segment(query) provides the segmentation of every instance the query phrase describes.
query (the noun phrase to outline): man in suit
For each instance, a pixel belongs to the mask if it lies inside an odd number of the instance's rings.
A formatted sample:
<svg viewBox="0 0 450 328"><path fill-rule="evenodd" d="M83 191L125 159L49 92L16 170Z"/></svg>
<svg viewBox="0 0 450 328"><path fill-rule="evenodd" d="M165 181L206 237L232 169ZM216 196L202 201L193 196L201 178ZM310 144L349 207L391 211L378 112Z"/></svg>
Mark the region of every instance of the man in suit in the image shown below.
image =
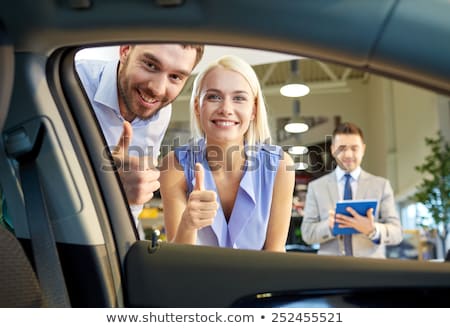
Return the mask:
<svg viewBox="0 0 450 328"><path fill-rule="evenodd" d="M336 170L314 181L309 184L306 198L302 228L302 237L307 244L320 243L319 254L328 255L343 255L361 257L385 258L385 245L395 245L400 243L402 239L402 231L400 221L395 207L393 191L388 180L368 173L361 169L360 165L364 155L366 147L361 129L353 123L343 123L336 128L332 137L331 152L337 163ZM351 208L347 209L351 216L334 213L336 202L344 199L375 199L379 202L375 214L371 209L364 215L360 215ZM349 237L342 235L333 235L332 229L336 221L342 227L351 227L360 232Z"/></svg>

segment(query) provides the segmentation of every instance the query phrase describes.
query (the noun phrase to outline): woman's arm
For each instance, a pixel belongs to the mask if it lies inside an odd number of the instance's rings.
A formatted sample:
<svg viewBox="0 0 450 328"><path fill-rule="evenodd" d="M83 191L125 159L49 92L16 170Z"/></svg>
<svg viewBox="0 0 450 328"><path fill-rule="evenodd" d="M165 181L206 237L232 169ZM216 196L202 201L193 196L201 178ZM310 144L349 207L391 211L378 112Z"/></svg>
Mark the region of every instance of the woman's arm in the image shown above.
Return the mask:
<svg viewBox="0 0 450 328"><path fill-rule="evenodd" d="M183 169L176 158L174 152L170 152L164 159L160 175L161 193L163 204L165 228L168 242L188 244L195 244L197 237L197 230L212 223L218 207L216 201L216 196L215 192L202 190L201 186L202 182L196 183L195 187L187 199L186 193L187 187ZM196 179L200 180L198 176L199 171L196 171Z"/></svg>
<svg viewBox="0 0 450 328"><path fill-rule="evenodd" d="M293 161L289 154L284 153L284 157L280 160L273 191L270 215L264 248L264 250L273 251L285 252L285 245L287 238L291 217L292 204L294 184L295 184L295 170L293 165Z"/></svg>
<svg viewBox="0 0 450 328"><path fill-rule="evenodd" d="M181 219L182 213L186 207L187 201L186 195L187 189L186 182L183 169L176 158L174 152L171 152L164 157L160 175L160 190L163 206L164 220L167 239L170 242L174 242Z"/></svg>

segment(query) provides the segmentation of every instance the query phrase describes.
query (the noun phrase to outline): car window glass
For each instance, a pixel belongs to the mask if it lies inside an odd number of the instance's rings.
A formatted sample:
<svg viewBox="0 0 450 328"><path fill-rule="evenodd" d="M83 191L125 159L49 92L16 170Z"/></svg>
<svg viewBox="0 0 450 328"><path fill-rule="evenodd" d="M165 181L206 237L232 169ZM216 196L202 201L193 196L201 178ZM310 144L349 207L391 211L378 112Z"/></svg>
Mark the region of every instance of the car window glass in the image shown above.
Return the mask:
<svg viewBox="0 0 450 328"><path fill-rule="evenodd" d="M450 109L448 98L440 94L349 67L291 55L239 48L206 46L205 55L177 99L172 105L172 116L160 150L160 159L176 146L186 144L191 138L189 118L189 104L194 76L210 61L226 54L233 54L241 57L252 65L260 81L267 107L269 124L273 143L282 146L283 150L290 153L295 165L295 185L292 201L292 215L286 245L286 250L316 253L321 246L317 243L309 245L304 242L300 227L303 219L305 198L310 182L333 171L336 163L330 153L331 134L339 122L354 122L364 130L366 148L362 164L363 170L388 179L394 192L396 209L401 221L404 239L401 244L387 247L386 253L388 257L410 259L432 259L442 255L437 228L429 213L412 198L423 177L415 167L423 163L430 150L425 141L426 138L437 138L439 130L443 133L443 138L449 140L448 118ZM165 241L164 211L159 192L144 205L138 220L147 239L155 238ZM118 61L119 53L118 46L86 49L77 54L76 60L109 60ZM300 80L310 88L310 93L301 97L290 98L280 94L280 87L290 79L295 70ZM288 133L284 127L294 119L300 119L310 127L305 133Z"/></svg>

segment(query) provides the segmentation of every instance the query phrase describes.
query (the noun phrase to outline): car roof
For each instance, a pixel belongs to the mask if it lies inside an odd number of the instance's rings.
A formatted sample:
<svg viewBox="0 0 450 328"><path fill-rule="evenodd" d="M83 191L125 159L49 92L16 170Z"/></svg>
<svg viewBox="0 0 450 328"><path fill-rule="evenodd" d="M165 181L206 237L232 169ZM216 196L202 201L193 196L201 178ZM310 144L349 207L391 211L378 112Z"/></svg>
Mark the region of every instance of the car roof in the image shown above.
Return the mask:
<svg viewBox="0 0 450 328"><path fill-rule="evenodd" d="M181 5L167 6L165 0L141 2L97 0L93 1L31 1L17 0L1 10L1 20L5 25L17 51L29 51L47 54L58 48L72 45L105 44L116 42L133 41L196 42L262 48L269 50L277 50L347 65L393 77L445 93L450 91L450 67L447 63L450 56L450 43L442 40L450 40L450 3L444 0L421 1L417 0L339 1L300 1L282 0L261 2L256 0L203 1L195 0L180 1ZM124 26L117 32L117 25Z"/></svg>

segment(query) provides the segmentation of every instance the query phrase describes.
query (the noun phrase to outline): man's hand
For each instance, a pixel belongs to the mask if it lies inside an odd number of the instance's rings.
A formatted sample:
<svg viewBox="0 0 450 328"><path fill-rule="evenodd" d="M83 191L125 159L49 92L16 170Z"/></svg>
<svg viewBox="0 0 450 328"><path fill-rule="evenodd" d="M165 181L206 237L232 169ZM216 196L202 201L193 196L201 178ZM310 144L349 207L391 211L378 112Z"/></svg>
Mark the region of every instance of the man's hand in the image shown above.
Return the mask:
<svg viewBox="0 0 450 328"><path fill-rule="evenodd" d="M132 128L129 122L125 121L123 127L123 131L121 136L115 149L112 153L121 181L126 194L127 199L130 205L142 205L153 198L153 193L159 189L160 185L158 180L160 173L153 165L153 159L148 156L139 157L135 156L129 156L128 150L132 137Z"/></svg>
<svg viewBox="0 0 450 328"><path fill-rule="evenodd" d="M194 188L189 197L187 205L182 217L182 224L185 229L196 230L212 224L217 212L218 204L216 200L217 196L214 191L205 190L204 183L204 170L201 164L197 163L195 167L195 177L196 182Z"/></svg>
<svg viewBox="0 0 450 328"><path fill-rule="evenodd" d="M333 210L329 210L328 220L328 224L331 231L333 231L334 226L335 222L335 211Z"/></svg>
<svg viewBox="0 0 450 328"><path fill-rule="evenodd" d="M351 227L367 236L371 234L375 230L375 226L373 214L373 209L371 208L367 211L366 216L359 215L355 210L350 207L345 208L352 216L348 216L341 214L336 214L336 222L340 225L338 226L343 228L347 227Z"/></svg>

